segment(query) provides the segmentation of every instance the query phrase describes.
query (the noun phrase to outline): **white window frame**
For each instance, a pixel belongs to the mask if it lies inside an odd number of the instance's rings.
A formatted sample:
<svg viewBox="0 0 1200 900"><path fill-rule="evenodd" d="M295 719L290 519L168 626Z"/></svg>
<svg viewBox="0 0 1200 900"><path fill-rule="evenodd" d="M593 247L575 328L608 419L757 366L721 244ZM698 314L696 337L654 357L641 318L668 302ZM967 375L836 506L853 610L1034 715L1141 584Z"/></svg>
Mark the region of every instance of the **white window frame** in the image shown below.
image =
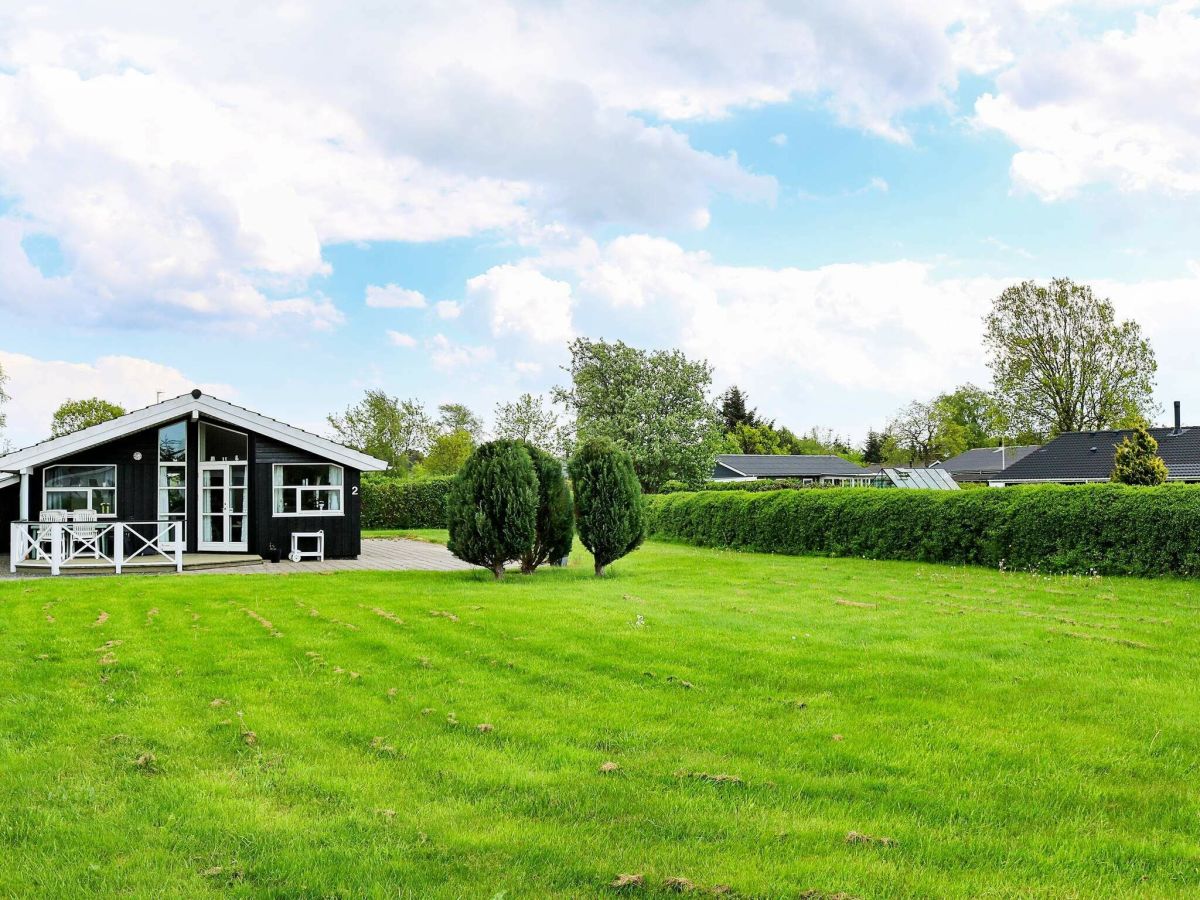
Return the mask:
<svg viewBox="0 0 1200 900"><path fill-rule="evenodd" d="M182 532L185 540L188 526L188 498L187 477L188 455L191 451L188 438L187 419L163 424L158 428L159 442L159 458L156 476L156 521L183 524ZM180 461L165 462L161 458L161 432L180 423L184 428L184 459ZM184 509L183 513L171 513L162 511L164 496L169 496L170 490L179 490L183 491ZM183 475L183 486L179 488L163 487L162 482L162 473L164 469L181 471Z"/></svg>
<svg viewBox="0 0 1200 900"><path fill-rule="evenodd" d="M314 462L312 463L276 463L272 465L271 494L272 518L340 517L345 515L345 470L343 466L331 463ZM338 469L341 473L340 483L336 485L313 485L309 486L291 485L276 485L275 470L300 466L327 466L331 469ZM301 493L305 491L335 491L339 494L339 510L302 510ZM296 512L277 512L275 498L277 491L295 491Z"/></svg>
<svg viewBox="0 0 1200 900"><path fill-rule="evenodd" d="M71 493L86 491L88 495L88 509L95 511L93 500L93 491L113 491L113 508L111 513L104 513L96 512L98 518L111 519L116 519L118 515L119 483L119 468L117 464L105 463L91 463L89 464L55 464L47 466L43 469L42 476L43 493L42 500L42 510L49 510L48 498L51 493ZM108 468L113 470L113 487L94 488L90 487L60 488L48 486L48 476L51 471L60 468L83 468L87 469Z"/></svg>

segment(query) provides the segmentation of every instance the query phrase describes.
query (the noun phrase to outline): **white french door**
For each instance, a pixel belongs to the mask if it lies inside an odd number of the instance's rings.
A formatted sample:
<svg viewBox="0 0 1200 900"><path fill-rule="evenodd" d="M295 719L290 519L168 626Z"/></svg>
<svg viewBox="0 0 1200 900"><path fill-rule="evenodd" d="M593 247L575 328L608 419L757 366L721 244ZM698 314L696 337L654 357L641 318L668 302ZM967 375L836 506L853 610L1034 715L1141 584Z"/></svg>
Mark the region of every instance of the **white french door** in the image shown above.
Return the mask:
<svg viewBox="0 0 1200 900"><path fill-rule="evenodd" d="M247 466L245 462L207 462L199 465L200 487L200 529L197 547L199 551L217 551L246 552L248 547L247 522Z"/></svg>

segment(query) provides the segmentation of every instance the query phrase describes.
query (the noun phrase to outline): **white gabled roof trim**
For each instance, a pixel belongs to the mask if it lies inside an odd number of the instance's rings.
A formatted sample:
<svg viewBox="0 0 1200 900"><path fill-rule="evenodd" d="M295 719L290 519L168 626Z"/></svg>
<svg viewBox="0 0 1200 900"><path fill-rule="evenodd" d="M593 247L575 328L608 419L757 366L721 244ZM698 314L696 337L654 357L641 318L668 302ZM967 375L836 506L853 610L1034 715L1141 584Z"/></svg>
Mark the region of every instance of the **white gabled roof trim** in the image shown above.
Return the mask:
<svg viewBox="0 0 1200 900"><path fill-rule="evenodd" d="M20 479L19 475L11 474L0 472L0 490L13 486L19 483Z"/></svg>
<svg viewBox="0 0 1200 900"><path fill-rule="evenodd" d="M51 439L0 457L0 472L40 466L77 452L115 440L123 436L185 417L195 412L228 425L238 426L349 467L365 471L381 471L387 468L386 462L306 431L213 397L208 397L196 391L127 414L116 419L58 438Z"/></svg>

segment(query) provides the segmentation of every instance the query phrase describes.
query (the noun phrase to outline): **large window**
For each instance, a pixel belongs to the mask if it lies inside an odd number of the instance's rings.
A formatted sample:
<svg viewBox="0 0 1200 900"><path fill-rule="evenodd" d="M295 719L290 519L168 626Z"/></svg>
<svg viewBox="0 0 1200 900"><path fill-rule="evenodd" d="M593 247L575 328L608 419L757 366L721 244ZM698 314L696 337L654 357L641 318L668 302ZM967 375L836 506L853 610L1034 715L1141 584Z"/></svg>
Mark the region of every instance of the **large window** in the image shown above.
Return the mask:
<svg viewBox="0 0 1200 900"><path fill-rule="evenodd" d="M185 420L159 428L158 520L163 521L173 521L186 522L186 498L187 426Z"/></svg>
<svg viewBox="0 0 1200 900"><path fill-rule="evenodd" d="M201 423L199 431L201 462L247 461L247 438L246 434L209 423Z"/></svg>
<svg viewBox="0 0 1200 900"><path fill-rule="evenodd" d="M343 471L340 466L324 464L276 464L273 468L273 512L275 516L313 516L332 515L341 516L343 512Z"/></svg>
<svg viewBox="0 0 1200 900"><path fill-rule="evenodd" d="M56 465L45 468L43 507L48 510L61 510L71 512L88 509L95 511L98 516L115 516L117 512L116 496L117 474L115 465Z"/></svg>

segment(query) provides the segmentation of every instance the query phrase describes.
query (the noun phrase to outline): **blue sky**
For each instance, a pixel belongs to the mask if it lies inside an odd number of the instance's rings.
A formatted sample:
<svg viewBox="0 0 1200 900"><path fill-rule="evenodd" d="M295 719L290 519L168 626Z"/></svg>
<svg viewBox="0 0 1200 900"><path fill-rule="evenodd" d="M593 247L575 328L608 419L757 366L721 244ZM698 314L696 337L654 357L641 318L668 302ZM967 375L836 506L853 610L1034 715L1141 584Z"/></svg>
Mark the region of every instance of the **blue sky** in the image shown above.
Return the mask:
<svg viewBox="0 0 1200 900"><path fill-rule="evenodd" d="M856 441L909 401L988 377L978 338L987 303L1008 283L1063 274L1089 283L1144 326L1160 355L1159 402L1198 410L1191 348L1200 336L1200 123L1190 105L1200 90L1200 11L1194 3L825 3L797 5L546 3L415 4L398 11L302 0L254 6L218 2L202 14L137 0L114 12L92 3L53 2L0 16L0 360L9 376L8 439L19 445L44 437L52 408L65 397L98 394L135 407L197 386L312 429L372 387L435 404L459 400L489 418L495 404L561 383L568 339L578 335L623 339L646 347L679 347L714 364L717 390L738 382L765 414L797 430L828 426Z"/></svg>

